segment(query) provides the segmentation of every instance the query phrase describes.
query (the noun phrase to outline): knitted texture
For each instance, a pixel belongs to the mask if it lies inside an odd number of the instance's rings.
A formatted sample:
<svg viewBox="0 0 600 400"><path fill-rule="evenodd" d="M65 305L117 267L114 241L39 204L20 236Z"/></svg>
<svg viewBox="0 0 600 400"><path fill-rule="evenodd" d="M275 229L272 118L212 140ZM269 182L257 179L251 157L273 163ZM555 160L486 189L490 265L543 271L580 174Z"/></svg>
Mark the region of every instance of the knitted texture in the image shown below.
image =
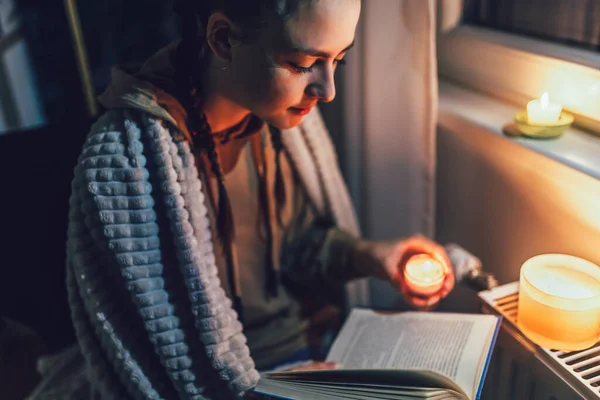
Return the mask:
<svg viewBox="0 0 600 400"><path fill-rule="evenodd" d="M75 281L68 285L77 335L93 381L106 398L120 398L125 395L137 399L194 399L235 397L254 386L258 378L237 316L218 279L206 207L192 154L182 135L169 129L161 120L139 111L122 109L109 111L92 129L87 138L76 169L72 189L70 221L68 236L68 267Z"/></svg>
<svg viewBox="0 0 600 400"><path fill-rule="evenodd" d="M218 275L202 183L190 147L183 134L161 116L130 108L114 108L99 119L87 137L76 168L72 186L67 247L67 285L72 316L78 340L78 347L41 361L39 368L44 379L28 400L73 399L223 399L240 397L257 382L258 377L236 314L222 288ZM333 147L318 110L314 109L300 126L282 133L284 147L319 213L331 212L339 226L355 236L359 234L353 209L339 170Z"/></svg>

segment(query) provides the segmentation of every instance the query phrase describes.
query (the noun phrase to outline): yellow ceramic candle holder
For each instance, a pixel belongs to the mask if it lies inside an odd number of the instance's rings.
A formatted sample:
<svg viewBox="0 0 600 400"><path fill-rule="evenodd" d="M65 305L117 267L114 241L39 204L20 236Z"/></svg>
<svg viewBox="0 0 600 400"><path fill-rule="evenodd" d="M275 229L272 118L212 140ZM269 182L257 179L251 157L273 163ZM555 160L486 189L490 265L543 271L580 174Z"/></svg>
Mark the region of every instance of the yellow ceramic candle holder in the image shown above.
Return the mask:
<svg viewBox="0 0 600 400"><path fill-rule="evenodd" d="M514 117L517 128L523 135L534 138L542 138L544 139L557 137L563 134L571 125L574 119L572 115L562 112L558 121L551 123L532 123L528 121L528 115L526 110L522 110L517 112Z"/></svg>

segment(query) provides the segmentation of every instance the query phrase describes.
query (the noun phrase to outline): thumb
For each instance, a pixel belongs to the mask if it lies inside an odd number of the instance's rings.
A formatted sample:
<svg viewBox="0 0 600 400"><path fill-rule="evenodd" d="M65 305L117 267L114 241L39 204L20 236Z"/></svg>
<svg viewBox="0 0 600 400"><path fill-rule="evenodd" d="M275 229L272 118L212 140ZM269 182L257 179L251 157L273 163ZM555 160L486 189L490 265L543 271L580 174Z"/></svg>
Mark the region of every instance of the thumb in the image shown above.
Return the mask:
<svg viewBox="0 0 600 400"><path fill-rule="evenodd" d="M413 305L417 307L426 307L431 306L438 303L441 299L439 295L436 295L426 298L415 296L410 296L407 300Z"/></svg>

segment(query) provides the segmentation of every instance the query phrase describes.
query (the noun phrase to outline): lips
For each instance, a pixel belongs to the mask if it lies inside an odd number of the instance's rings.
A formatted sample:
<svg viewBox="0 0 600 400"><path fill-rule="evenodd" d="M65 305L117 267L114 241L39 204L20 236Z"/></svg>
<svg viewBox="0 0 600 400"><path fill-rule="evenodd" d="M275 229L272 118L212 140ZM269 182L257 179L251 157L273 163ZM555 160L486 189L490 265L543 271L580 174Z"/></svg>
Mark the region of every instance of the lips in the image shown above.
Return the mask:
<svg viewBox="0 0 600 400"><path fill-rule="evenodd" d="M290 107L289 110L294 113L298 115L305 115L309 113L312 109L315 106L313 105L312 105L308 107Z"/></svg>

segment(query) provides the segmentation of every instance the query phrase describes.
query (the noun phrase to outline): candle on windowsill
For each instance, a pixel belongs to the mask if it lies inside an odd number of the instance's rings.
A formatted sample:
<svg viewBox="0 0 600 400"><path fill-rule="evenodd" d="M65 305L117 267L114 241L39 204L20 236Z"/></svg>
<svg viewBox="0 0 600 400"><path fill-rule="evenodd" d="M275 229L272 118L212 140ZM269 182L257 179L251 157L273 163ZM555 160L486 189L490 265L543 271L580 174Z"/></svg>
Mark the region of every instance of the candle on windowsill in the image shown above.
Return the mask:
<svg viewBox="0 0 600 400"><path fill-rule="evenodd" d="M527 105L526 109L520 110L515 114L514 119L517 132L527 137L547 139L559 137L570 127L574 120L572 115L562 112L562 105L551 102L548 93L544 93L541 98L530 101ZM515 136L510 129L506 133Z"/></svg>
<svg viewBox="0 0 600 400"><path fill-rule="evenodd" d="M546 254L531 258L523 264L521 271L517 323L521 331L531 340L538 345L553 349L569 351L583 350L592 346L600 339L600 267L590 262L577 257L559 254Z"/></svg>
<svg viewBox="0 0 600 400"><path fill-rule="evenodd" d="M434 258L426 254L421 254L411 257L407 262L404 271L405 282L409 290L413 293L425 296L437 293L442 288L445 278L445 273L443 265Z"/></svg>
<svg viewBox="0 0 600 400"><path fill-rule="evenodd" d="M550 102L548 93L544 92L540 99L531 100L527 105L527 115L528 123L537 125L542 124L554 124L559 121L562 110L562 106L559 104Z"/></svg>

